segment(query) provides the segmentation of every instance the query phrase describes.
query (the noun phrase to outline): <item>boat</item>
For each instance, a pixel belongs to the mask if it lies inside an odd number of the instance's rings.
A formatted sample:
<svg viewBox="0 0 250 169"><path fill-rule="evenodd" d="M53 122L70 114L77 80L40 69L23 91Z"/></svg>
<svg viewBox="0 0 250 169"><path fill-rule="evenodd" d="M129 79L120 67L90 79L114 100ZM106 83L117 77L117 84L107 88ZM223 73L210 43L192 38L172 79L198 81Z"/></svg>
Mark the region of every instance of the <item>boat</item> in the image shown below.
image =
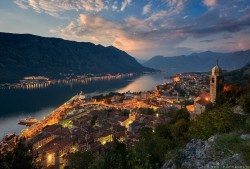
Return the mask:
<svg viewBox="0 0 250 169"><path fill-rule="evenodd" d="M32 125L38 122L38 120L34 118L29 116L30 117L24 118L26 119L21 119L18 124L21 125L31 126Z"/></svg>
<svg viewBox="0 0 250 169"><path fill-rule="evenodd" d="M86 99L86 98L85 94L81 91L79 94L79 99L82 100Z"/></svg>

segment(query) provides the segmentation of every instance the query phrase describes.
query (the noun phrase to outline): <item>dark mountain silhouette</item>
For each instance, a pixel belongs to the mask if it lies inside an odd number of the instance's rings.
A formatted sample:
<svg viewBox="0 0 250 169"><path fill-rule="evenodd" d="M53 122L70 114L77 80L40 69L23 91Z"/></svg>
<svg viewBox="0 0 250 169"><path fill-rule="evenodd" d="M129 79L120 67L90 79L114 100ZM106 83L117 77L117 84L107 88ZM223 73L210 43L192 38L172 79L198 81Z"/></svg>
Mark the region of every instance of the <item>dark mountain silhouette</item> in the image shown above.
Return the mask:
<svg viewBox="0 0 250 169"><path fill-rule="evenodd" d="M65 40L57 38L48 38L26 34L22 34L0 33L0 81L6 81L15 80L25 77L23 76L39 75L43 75L51 77L57 77L60 73L65 74L71 73L76 74L95 73L93 74L106 73L117 73L140 72L154 71L153 69L147 68L141 65L132 57L125 52L118 49L112 46L106 47L85 42L77 42Z"/></svg>
<svg viewBox="0 0 250 169"><path fill-rule="evenodd" d="M248 51L242 51L231 53L219 53L208 51L200 53L194 53L190 55L185 55L170 57L156 56L147 61L148 62L143 63L143 65L148 67L167 71L171 73L178 73L196 71L210 71L212 67L216 64L216 60L219 59L219 64L223 69L232 70L237 69L242 67L249 62L250 62L250 50L246 50Z"/></svg>
<svg viewBox="0 0 250 169"><path fill-rule="evenodd" d="M250 82L250 61L248 64L241 68L236 70L225 73L225 80L227 84L246 84Z"/></svg>

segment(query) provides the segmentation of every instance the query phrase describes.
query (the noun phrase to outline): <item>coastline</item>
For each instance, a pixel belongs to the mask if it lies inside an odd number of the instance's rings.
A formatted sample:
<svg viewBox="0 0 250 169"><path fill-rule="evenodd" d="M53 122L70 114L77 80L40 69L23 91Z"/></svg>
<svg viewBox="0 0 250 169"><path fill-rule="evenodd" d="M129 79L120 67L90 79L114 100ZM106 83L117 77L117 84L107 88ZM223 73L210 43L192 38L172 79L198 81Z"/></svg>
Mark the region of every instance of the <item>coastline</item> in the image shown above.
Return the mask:
<svg viewBox="0 0 250 169"><path fill-rule="evenodd" d="M113 91L115 92L126 91L130 90L131 91L138 91L144 88L145 91L150 90L152 90L154 85L150 85L151 83L156 84L161 84L161 83L166 81L168 79L164 79L165 75L165 73L155 73L153 74L145 74L132 79L130 78L124 78L128 80L124 80L114 80L108 81L106 80L98 82L94 82L94 84L98 83L98 88L102 86L101 84L106 84L102 88L106 90L98 90L94 89L94 92L92 88L92 86L91 88L92 91L88 90L87 91L87 95L91 97L94 96L102 94L106 94ZM19 133L21 129L25 127L26 126L21 126L17 124L19 120L28 116L31 116L36 118L40 120L41 119L51 113L52 111L61 106L61 103L66 101L65 100L63 101L63 97L59 95L61 95L66 91L70 89L72 94L72 92L77 93L81 90L85 91L85 87L84 86L80 88L80 84L71 89L66 86L61 89L59 85L60 90L64 89L63 91L56 95L55 95L54 99L50 96L50 100L59 100L57 102L58 106L49 105L49 107L43 107L36 111L28 112L27 113L23 111L19 113L15 113L8 115L2 116L0 119L4 120L4 122L8 122L7 124L5 123L1 123L4 125L2 129L4 129L1 138L5 135L12 132ZM22 93L38 93L37 97L39 97L39 93L44 93L45 90L48 91L55 90L56 86L51 89L45 89L24 90L7 90L3 93L17 93L15 92ZM125 86L119 86L115 88L112 86L107 86L107 84L119 84L120 82L124 83L126 81ZM39 99L43 102L46 101L46 103L48 99ZM4 126L12 124L8 128L4 128L6 127ZM111 89L105 89L104 87L106 86L110 88ZM93 87L93 83L87 85L87 87L92 85ZM146 87L145 85L145 80L147 83ZM140 85L140 88L135 88ZM37 99L33 99L31 100L36 101ZM62 100L61 102L60 104L60 100ZM21 101L24 100L23 98ZM32 112L37 112L35 113Z"/></svg>

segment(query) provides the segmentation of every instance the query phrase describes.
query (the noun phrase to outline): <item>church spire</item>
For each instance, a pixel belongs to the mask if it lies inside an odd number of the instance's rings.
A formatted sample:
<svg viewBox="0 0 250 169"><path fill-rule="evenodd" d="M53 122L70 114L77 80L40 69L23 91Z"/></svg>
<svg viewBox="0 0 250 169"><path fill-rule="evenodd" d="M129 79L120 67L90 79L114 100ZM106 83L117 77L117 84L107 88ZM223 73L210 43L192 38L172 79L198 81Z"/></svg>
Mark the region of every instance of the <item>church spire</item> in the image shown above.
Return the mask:
<svg viewBox="0 0 250 169"><path fill-rule="evenodd" d="M217 63L215 67L214 66L211 72L210 79L210 100L213 104L215 102L217 97L223 92L223 86L224 78L222 74L222 70L218 65L218 60L217 58L216 63Z"/></svg>

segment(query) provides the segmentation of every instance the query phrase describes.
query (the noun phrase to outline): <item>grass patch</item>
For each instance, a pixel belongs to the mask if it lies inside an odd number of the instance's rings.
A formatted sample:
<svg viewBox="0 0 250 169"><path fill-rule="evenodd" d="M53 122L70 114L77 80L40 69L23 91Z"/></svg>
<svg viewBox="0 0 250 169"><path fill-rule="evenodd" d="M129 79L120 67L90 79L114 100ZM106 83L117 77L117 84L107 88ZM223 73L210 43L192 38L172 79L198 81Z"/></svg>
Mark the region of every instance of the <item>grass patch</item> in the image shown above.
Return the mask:
<svg viewBox="0 0 250 169"><path fill-rule="evenodd" d="M244 159L247 165L250 165L250 140L245 140L241 139L238 135L234 134L225 134L223 135L219 135L216 140L216 148L217 148L224 151L224 152L229 153L231 154L236 153L240 154Z"/></svg>

